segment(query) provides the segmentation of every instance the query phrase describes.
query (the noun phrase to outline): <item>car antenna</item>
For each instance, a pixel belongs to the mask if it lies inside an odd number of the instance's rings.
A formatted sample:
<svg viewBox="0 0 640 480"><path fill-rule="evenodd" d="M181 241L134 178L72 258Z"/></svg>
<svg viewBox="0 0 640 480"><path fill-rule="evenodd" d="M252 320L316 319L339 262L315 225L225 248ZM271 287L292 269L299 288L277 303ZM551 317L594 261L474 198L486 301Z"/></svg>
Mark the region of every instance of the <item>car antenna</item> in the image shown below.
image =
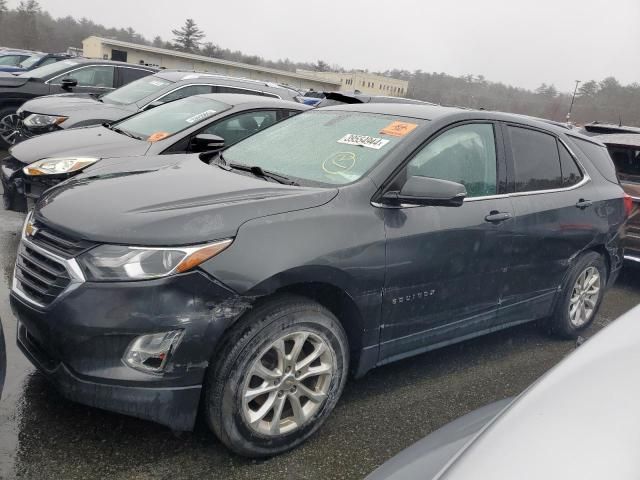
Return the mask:
<svg viewBox="0 0 640 480"><path fill-rule="evenodd" d="M621 114L619 114L619 127L622 127L623 126Z"/></svg>

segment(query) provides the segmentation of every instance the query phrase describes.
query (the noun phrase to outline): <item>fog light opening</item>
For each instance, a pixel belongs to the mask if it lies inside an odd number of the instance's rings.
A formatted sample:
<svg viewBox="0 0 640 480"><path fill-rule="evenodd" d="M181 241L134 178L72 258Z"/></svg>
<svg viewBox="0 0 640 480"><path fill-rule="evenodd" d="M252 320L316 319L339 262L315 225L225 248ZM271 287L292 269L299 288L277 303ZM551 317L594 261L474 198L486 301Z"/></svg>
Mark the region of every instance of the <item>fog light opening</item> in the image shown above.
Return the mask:
<svg viewBox="0 0 640 480"><path fill-rule="evenodd" d="M142 371L150 373L160 373L164 370L171 355L177 347L183 335L183 330L173 330L175 331L164 332L140 336L135 339L128 348L122 360L130 367Z"/></svg>

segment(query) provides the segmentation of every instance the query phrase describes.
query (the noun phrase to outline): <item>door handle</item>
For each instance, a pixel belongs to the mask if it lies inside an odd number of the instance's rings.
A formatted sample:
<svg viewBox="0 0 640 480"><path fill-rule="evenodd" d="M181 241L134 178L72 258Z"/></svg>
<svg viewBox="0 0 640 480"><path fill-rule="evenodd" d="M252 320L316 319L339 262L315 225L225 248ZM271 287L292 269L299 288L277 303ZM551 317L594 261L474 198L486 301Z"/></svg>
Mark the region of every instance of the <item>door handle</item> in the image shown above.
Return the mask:
<svg viewBox="0 0 640 480"><path fill-rule="evenodd" d="M589 200L581 199L576 203L576 207L582 210L583 210L591 206L592 206L593 202Z"/></svg>
<svg viewBox="0 0 640 480"><path fill-rule="evenodd" d="M485 221L492 223L498 223L511 219L512 217L511 213L505 212L491 211L490 214L485 217Z"/></svg>

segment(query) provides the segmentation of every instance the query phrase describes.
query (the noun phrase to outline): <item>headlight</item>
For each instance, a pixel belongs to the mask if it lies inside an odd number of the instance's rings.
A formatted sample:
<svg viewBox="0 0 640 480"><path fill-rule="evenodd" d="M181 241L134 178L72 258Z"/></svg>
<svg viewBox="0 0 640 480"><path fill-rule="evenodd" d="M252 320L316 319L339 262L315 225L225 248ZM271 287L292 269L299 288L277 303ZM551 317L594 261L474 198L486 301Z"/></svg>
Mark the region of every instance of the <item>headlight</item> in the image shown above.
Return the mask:
<svg viewBox="0 0 640 480"><path fill-rule="evenodd" d="M88 280L99 281L120 281L149 279L162 277L177 273L182 273L192 269L223 251L232 243L232 238L205 245L188 247L149 248L112 245L103 245L89 251L78 258L80 264Z"/></svg>
<svg viewBox="0 0 640 480"><path fill-rule="evenodd" d="M30 114L25 120L24 118L23 124L28 127L35 128L39 128L59 125L69 118L65 116L60 116L37 114Z"/></svg>
<svg viewBox="0 0 640 480"><path fill-rule="evenodd" d="M98 161L100 159L88 157L74 157L70 158L49 158L37 161L23 168L23 172L28 176L51 175L58 175L76 172Z"/></svg>

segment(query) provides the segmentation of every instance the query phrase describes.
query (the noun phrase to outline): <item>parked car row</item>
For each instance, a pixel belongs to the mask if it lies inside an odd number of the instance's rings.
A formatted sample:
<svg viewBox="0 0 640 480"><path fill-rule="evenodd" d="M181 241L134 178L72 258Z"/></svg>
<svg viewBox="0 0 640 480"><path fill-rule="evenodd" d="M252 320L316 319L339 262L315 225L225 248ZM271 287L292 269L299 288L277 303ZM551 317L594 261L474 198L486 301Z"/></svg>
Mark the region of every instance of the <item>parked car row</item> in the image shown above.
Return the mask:
<svg viewBox="0 0 640 480"><path fill-rule="evenodd" d="M15 143L19 131L20 121L17 110L26 101L40 96L61 93L88 94L97 95L107 93L134 80L155 73L157 69L142 65L134 65L121 62L80 58L72 58L45 65L17 75L8 75L0 78L0 148L6 148Z"/></svg>
<svg viewBox="0 0 640 480"><path fill-rule="evenodd" d="M89 175L96 171L104 171L112 161L116 164L122 163L118 157L127 157L128 164L134 161L133 157L148 157L163 155L164 160L171 161L171 154L206 151L231 145L279 121L311 108L299 103L253 95L231 94L211 94L190 96L126 118L122 120L80 129L63 130L52 135L40 136L14 146L9 157L4 160L0 172L4 189L4 200L5 208L24 211L50 187L81 172ZM147 162L138 159L136 164L137 168L147 168Z"/></svg>
<svg viewBox="0 0 640 480"><path fill-rule="evenodd" d="M163 71L113 93L130 113L96 126L53 131L17 144L1 167L5 192L25 195L35 201L23 228L11 293L11 304L18 319L18 346L68 399L154 421L176 430L192 430L199 410L222 443L242 455L261 457L281 453L302 443L322 425L336 404L349 374L359 377L376 366L518 324L537 321L557 337L576 338L592 323L606 290L614 282L622 266L624 227L634 205L622 188L604 143L566 128L523 116L421 104L342 102L316 109L273 97L281 91L255 86L253 95L207 93L166 102L163 97L193 81L198 88L233 88L217 77L185 79ZM74 110L35 111L26 104L20 114L60 116L76 122Z"/></svg>

